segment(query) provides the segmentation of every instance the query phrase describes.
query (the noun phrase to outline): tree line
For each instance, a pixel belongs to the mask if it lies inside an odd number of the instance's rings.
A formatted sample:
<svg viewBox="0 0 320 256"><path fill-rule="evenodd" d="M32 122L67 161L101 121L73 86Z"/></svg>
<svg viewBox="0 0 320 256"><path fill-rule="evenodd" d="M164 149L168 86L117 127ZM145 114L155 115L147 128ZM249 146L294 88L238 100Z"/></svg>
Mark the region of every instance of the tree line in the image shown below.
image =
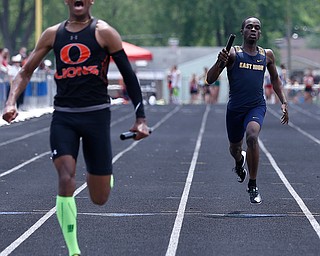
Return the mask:
<svg viewBox="0 0 320 256"><path fill-rule="evenodd" d="M178 40L180 46L223 46L230 33L237 34L236 43L241 42L240 30L243 19L249 16L256 16L262 21L262 37L259 43L264 47L274 47L276 39L285 37L293 34L307 38L309 47L320 48L320 9L319 0L281 0L277 1L269 0L258 0L254 1L248 0L174 0L123 0L119 1L107 0L102 1L97 0L92 8L92 15L105 20L119 31L122 36L123 40L142 46L167 46L170 38ZM21 46L26 46L29 50L35 46L35 1L13 0L0 0L0 14L1 30L0 47L7 47L12 52L17 52ZM64 1L57 1L43 0L43 29L67 19L68 11Z"/></svg>

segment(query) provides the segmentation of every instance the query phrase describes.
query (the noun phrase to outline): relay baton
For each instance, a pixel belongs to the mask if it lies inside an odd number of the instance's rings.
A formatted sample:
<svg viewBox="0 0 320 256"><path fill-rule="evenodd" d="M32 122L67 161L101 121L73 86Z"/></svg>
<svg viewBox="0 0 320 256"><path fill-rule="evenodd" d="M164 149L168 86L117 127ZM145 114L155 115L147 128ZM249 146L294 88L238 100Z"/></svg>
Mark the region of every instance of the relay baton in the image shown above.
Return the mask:
<svg viewBox="0 0 320 256"><path fill-rule="evenodd" d="M124 132L120 134L120 138L121 140L134 139L136 137L137 133L135 132L127 131L129 132ZM152 132L151 128L149 131L149 134L153 133Z"/></svg>
<svg viewBox="0 0 320 256"><path fill-rule="evenodd" d="M229 52L236 36L234 34L230 34L230 35L227 42L226 46L226 50ZM220 62L219 67L220 68L224 68L224 67L226 63L224 62Z"/></svg>

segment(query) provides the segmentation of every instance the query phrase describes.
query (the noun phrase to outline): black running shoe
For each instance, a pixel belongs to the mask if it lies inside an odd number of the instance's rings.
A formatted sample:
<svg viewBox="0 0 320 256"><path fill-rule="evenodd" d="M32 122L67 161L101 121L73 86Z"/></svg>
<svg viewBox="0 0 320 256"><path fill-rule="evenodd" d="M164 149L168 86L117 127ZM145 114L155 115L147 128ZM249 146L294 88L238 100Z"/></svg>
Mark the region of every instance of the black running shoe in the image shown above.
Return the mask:
<svg viewBox="0 0 320 256"><path fill-rule="evenodd" d="M233 171L237 174L238 178L238 182L241 183L245 180L247 174L247 170L245 169L246 153L247 152L243 151L241 153L243 157L243 161L241 167L237 167L237 166L233 168Z"/></svg>
<svg viewBox="0 0 320 256"><path fill-rule="evenodd" d="M247 190L248 194L249 192L250 199L250 203L253 204L261 204L262 200L260 195L258 191L258 188L254 186L250 186Z"/></svg>

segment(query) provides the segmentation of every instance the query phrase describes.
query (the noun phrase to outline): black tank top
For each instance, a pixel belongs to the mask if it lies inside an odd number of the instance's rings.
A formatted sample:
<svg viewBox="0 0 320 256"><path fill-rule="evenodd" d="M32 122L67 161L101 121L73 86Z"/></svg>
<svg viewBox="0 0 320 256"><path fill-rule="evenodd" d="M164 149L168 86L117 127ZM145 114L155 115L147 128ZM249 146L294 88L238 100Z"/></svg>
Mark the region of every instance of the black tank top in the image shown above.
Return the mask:
<svg viewBox="0 0 320 256"><path fill-rule="evenodd" d="M98 19L92 19L91 23L84 29L78 32L71 32L65 29L66 21L61 23L57 31L53 48L56 59L56 68L55 79L57 86L57 92L54 98L54 106L65 108L83 108L95 106L103 104L110 103L110 97L108 96L107 85L108 87L107 74L110 60L110 56L107 51L100 46L97 41L95 35L95 30Z"/></svg>

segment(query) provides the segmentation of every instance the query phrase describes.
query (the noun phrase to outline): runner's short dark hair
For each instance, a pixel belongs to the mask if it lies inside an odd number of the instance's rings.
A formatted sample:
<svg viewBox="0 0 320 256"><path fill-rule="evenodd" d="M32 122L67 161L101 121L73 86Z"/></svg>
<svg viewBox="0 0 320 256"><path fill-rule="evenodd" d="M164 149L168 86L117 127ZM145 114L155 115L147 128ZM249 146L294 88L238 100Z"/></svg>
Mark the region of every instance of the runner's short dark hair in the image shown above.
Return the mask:
<svg viewBox="0 0 320 256"><path fill-rule="evenodd" d="M253 16L249 16L245 18L242 23L241 28L242 29L244 29L245 23L248 19L253 18L259 19ZM261 21L260 20L260 22L261 22Z"/></svg>

